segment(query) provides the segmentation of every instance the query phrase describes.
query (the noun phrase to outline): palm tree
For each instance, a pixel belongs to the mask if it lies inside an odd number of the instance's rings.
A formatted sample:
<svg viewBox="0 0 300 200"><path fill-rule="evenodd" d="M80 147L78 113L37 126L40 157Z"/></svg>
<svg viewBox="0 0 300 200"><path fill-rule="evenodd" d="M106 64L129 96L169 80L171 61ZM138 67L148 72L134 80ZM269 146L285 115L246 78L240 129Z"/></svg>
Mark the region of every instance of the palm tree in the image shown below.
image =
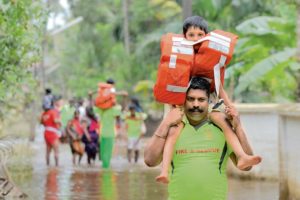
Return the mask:
<svg viewBox="0 0 300 200"><path fill-rule="evenodd" d="M182 2L182 6L183 20L187 18L188 17L192 16L192 0L183 0Z"/></svg>

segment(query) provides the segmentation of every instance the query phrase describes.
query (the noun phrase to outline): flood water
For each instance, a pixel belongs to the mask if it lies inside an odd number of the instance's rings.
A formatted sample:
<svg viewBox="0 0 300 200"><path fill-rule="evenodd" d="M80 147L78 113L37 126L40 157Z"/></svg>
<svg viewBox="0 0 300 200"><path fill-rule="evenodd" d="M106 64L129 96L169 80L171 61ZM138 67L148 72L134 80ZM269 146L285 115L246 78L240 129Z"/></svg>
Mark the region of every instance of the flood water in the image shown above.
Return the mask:
<svg viewBox="0 0 300 200"><path fill-rule="evenodd" d="M43 142L36 142L32 144L35 154L32 161L32 167L30 172L23 172L28 174L25 179L18 179L18 176L14 176L15 182L29 197L28 199L45 200L82 200L80 199L94 200L167 200L167 188L165 185L156 183L154 179L159 173L159 168L149 168L145 166L141 157L137 164L129 164L123 155L126 148L116 149L112 162L112 167L108 170L101 169L101 162L97 161L96 166L90 167L86 164L86 158L84 157L80 166L72 166L70 149L68 145L62 145L60 149L60 167L48 167L45 165L44 152L45 148ZM278 199L278 182L256 181L229 179L229 189L228 200L251 200L255 199L262 200L273 200Z"/></svg>

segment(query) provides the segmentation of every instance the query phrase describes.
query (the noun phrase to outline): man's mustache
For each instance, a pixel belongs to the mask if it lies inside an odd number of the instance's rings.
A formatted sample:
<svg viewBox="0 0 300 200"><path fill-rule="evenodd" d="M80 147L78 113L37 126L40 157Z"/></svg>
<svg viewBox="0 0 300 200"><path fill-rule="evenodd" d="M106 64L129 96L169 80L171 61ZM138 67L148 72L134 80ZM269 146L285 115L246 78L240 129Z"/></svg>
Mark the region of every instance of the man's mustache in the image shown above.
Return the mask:
<svg viewBox="0 0 300 200"><path fill-rule="evenodd" d="M190 112L200 112L200 113L204 112L204 110L200 108L192 108L187 110Z"/></svg>

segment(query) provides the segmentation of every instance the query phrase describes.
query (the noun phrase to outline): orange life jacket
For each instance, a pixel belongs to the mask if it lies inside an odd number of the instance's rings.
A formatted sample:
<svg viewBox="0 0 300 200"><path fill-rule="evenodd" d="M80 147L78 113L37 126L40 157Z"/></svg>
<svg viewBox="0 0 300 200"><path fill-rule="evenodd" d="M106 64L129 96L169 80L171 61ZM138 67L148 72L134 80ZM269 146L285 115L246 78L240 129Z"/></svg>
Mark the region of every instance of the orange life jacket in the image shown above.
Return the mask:
<svg viewBox="0 0 300 200"><path fill-rule="evenodd" d="M158 71L156 83L154 87L154 96L157 101L162 103L166 103L174 105L181 105L184 103L186 95L186 91L188 87L193 59L194 50L191 45L184 45L180 42L184 39L183 35L177 34L169 33L162 36L161 45L161 55L160 62L158 67Z"/></svg>
<svg viewBox="0 0 300 200"><path fill-rule="evenodd" d="M215 91L219 94L219 85L224 83L224 79L225 67L230 61L233 55L234 48L238 38L238 36L231 33L220 30L214 30L208 34L194 45L194 47L199 48L197 52L194 57L194 63L191 74L193 76L199 76L208 78L212 80L211 85L211 92Z"/></svg>
<svg viewBox="0 0 300 200"><path fill-rule="evenodd" d="M196 76L200 76L211 80L211 92L216 91L219 95L219 85L224 83L224 77L225 67L230 61L232 57L234 48L238 37L231 33L220 30L214 30L201 39L196 42L185 40L183 35L169 33L163 36L161 42L161 54L156 83L154 87L154 96L157 101L162 103L166 103L174 105L181 105L185 102L186 93L191 77ZM196 48L196 54L194 52Z"/></svg>
<svg viewBox="0 0 300 200"><path fill-rule="evenodd" d="M116 103L116 98L115 93L112 93L111 91L113 87L113 85L105 83L99 83L98 86L98 92L95 101L95 106L101 109L107 109L113 107Z"/></svg>

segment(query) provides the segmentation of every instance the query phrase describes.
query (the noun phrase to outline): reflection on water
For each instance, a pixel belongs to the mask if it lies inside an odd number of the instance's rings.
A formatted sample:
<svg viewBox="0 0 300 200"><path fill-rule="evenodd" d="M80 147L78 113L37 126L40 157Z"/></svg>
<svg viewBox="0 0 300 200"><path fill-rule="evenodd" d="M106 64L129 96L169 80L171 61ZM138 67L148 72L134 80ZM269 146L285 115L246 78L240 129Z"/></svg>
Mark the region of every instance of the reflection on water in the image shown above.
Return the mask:
<svg viewBox="0 0 300 200"><path fill-rule="evenodd" d="M101 181L101 185L100 189L103 197L103 200L117 199L116 181L116 176L110 171L104 171L102 174Z"/></svg>
<svg viewBox="0 0 300 200"><path fill-rule="evenodd" d="M48 200L57 200L58 188L58 180L57 182L58 176L58 170L54 168L55 169L50 169L47 174L45 188L47 188L47 190L45 190L45 199Z"/></svg>
<svg viewBox="0 0 300 200"><path fill-rule="evenodd" d="M85 169L84 168L78 169L78 168L69 174L69 172L65 172L57 168L49 168L46 177L46 181L44 185L36 185L39 189L32 189L34 182L32 179L27 184L21 187L34 199L41 199L44 197L45 200L74 199L105 200L130 200L163 199L167 199L167 193L166 186L155 183L154 178L158 172L157 170L153 170L141 169L144 168L140 166L138 167L134 166L131 170L122 171L102 170L96 170L91 168ZM37 194L41 192L44 191L44 193Z"/></svg>
<svg viewBox="0 0 300 200"><path fill-rule="evenodd" d="M167 186L155 182L155 178L159 172L158 168L152 169L145 167L141 159L137 165L127 163L126 158L115 157L112 162L112 169L108 170L102 170L100 163L93 167L89 167L85 164L73 168L68 149L63 152L61 167L46 167L44 163L44 156L43 152L39 152L33 163L33 171L32 176L29 176L26 182L15 181L30 197L29 199L62 200L82 200L80 199L97 200L167 200ZM271 200L278 199L278 183L274 182L244 181L239 181L235 179L229 179L229 200L251 200L249 199Z"/></svg>
<svg viewBox="0 0 300 200"><path fill-rule="evenodd" d="M229 179L229 189L228 200L278 200L279 198L279 183L275 181L269 181L249 180Z"/></svg>

